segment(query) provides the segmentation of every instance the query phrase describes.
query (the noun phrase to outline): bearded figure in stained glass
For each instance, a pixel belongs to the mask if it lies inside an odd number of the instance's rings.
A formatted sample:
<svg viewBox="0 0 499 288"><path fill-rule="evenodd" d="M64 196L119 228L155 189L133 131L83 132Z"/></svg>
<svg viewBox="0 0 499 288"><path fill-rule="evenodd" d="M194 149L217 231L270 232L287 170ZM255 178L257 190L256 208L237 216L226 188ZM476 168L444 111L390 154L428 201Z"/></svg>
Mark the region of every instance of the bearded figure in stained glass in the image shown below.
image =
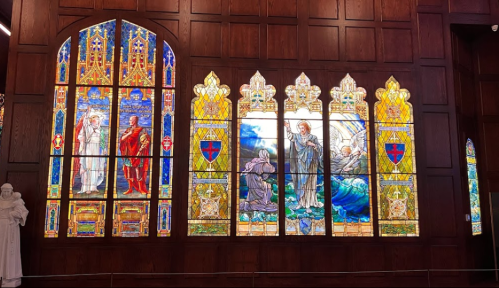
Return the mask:
<svg viewBox="0 0 499 288"><path fill-rule="evenodd" d="M317 136L311 134L311 125L306 121L300 121L297 126L299 133L293 133L289 122L285 122L287 136L291 143L289 159L290 163L290 172L292 173L293 183L297 198L298 204L295 208L295 210L303 208L307 209L307 213L312 213L311 207L322 208L324 204L317 201L317 184L318 172L323 172L323 148L319 141Z"/></svg>
<svg viewBox="0 0 499 288"><path fill-rule="evenodd" d="M250 162L246 163L243 173L245 177L248 188L248 194L246 200L240 202L240 211L249 212L257 211L266 212L276 212L278 208L277 204L271 201L272 195L272 184L265 182L270 178L270 174L275 173L276 169L270 162L270 155L268 151L264 149L259 151L259 158L255 158Z"/></svg>
<svg viewBox="0 0 499 288"><path fill-rule="evenodd" d="M133 193L133 189L134 189L142 194L148 194L148 189L145 183L149 167L149 158L142 158L139 156L149 156L151 137L144 128L138 125L139 117L134 115L129 118L130 127L126 129L126 130L120 138L120 151L122 156L127 156L124 160L123 171L129 187L127 191L122 194L127 195Z"/></svg>
<svg viewBox="0 0 499 288"><path fill-rule="evenodd" d="M107 154L106 149L107 144L105 132L101 127L101 125L105 116L101 113L93 109L91 105L88 105L87 111L82 115L75 129L75 135L77 135L75 150L80 156L88 156L86 157L82 157L75 163L80 167L75 170L79 171L82 185L79 194L85 193L90 194L93 192L99 192L97 187L105 180L106 158L102 157L102 156Z"/></svg>

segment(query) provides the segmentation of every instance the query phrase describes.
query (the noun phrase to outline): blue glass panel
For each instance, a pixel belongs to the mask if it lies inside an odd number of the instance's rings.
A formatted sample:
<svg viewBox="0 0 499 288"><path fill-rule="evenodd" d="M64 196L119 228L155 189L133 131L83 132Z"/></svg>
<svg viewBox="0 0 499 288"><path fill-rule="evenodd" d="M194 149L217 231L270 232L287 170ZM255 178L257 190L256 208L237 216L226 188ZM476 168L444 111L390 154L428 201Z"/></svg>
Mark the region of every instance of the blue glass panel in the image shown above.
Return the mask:
<svg viewBox="0 0 499 288"><path fill-rule="evenodd" d="M101 23L80 31L79 36L79 46L80 48L79 61L86 61L87 57L87 49L92 49L94 48L99 50L103 49L103 43L99 43L95 41L91 43L87 43L87 40L92 39L97 35L98 35L105 39L107 34L107 41L105 57L107 62L113 62L114 59L112 59L115 45L116 19L108 22Z"/></svg>
<svg viewBox="0 0 499 288"><path fill-rule="evenodd" d="M167 42L164 42L163 53L163 86L166 87L175 87L175 66L176 64L175 55L173 51Z"/></svg>

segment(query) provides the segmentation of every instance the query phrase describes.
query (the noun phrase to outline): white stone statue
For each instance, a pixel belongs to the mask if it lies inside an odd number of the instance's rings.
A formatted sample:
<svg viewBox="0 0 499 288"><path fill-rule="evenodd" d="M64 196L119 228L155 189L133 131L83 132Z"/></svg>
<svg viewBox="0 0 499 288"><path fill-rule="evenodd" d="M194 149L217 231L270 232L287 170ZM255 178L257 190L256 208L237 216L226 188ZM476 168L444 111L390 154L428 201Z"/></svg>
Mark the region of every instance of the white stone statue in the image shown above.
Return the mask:
<svg viewBox="0 0 499 288"><path fill-rule="evenodd" d="M22 272L20 246L20 231L19 224L24 226L29 211L24 207L24 202L21 198L21 194L17 192L13 192L13 185L6 183L1 186L0 207L0 277L2 277L2 287L17 287L21 285Z"/></svg>

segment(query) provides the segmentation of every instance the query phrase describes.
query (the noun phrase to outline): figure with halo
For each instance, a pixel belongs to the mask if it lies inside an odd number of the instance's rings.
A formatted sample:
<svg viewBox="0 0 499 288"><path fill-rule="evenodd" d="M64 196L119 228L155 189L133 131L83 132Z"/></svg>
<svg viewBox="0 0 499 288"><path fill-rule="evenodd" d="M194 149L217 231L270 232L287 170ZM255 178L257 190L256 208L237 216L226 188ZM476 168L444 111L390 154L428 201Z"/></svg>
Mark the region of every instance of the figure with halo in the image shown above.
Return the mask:
<svg viewBox="0 0 499 288"><path fill-rule="evenodd" d="M17 192L13 192L13 185L6 183L1 186L0 205L0 277L3 278L2 283L2 287L17 287L21 285L22 272L20 246L20 230L19 225L24 226L27 218L28 212L24 205L24 202L21 198L21 194Z"/></svg>
<svg viewBox="0 0 499 288"><path fill-rule="evenodd" d="M321 208L325 205L317 200L317 189L318 173L323 172L323 148L319 141L317 136L311 134L311 125L308 121L302 120L297 124L298 133L293 133L289 121L284 122L287 132L287 136L290 141L290 153L289 157L290 163L290 173L292 173L293 182L298 204L294 210L305 208L307 213L312 213L311 207Z"/></svg>

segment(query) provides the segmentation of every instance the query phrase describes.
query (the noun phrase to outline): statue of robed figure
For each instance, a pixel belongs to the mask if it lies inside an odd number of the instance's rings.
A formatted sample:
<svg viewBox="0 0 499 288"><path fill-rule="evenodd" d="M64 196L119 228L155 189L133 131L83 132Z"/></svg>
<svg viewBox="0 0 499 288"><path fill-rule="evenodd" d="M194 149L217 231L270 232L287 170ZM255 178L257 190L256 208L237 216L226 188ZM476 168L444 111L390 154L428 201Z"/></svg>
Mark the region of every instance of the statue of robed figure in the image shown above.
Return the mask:
<svg viewBox="0 0 499 288"><path fill-rule="evenodd" d="M0 205L0 276L2 278L2 287L17 287L21 285L22 272L20 246L20 230L19 225L25 226L28 211L24 205L24 202L21 198L21 194L17 192L13 192L13 185L6 183L1 186Z"/></svg>

